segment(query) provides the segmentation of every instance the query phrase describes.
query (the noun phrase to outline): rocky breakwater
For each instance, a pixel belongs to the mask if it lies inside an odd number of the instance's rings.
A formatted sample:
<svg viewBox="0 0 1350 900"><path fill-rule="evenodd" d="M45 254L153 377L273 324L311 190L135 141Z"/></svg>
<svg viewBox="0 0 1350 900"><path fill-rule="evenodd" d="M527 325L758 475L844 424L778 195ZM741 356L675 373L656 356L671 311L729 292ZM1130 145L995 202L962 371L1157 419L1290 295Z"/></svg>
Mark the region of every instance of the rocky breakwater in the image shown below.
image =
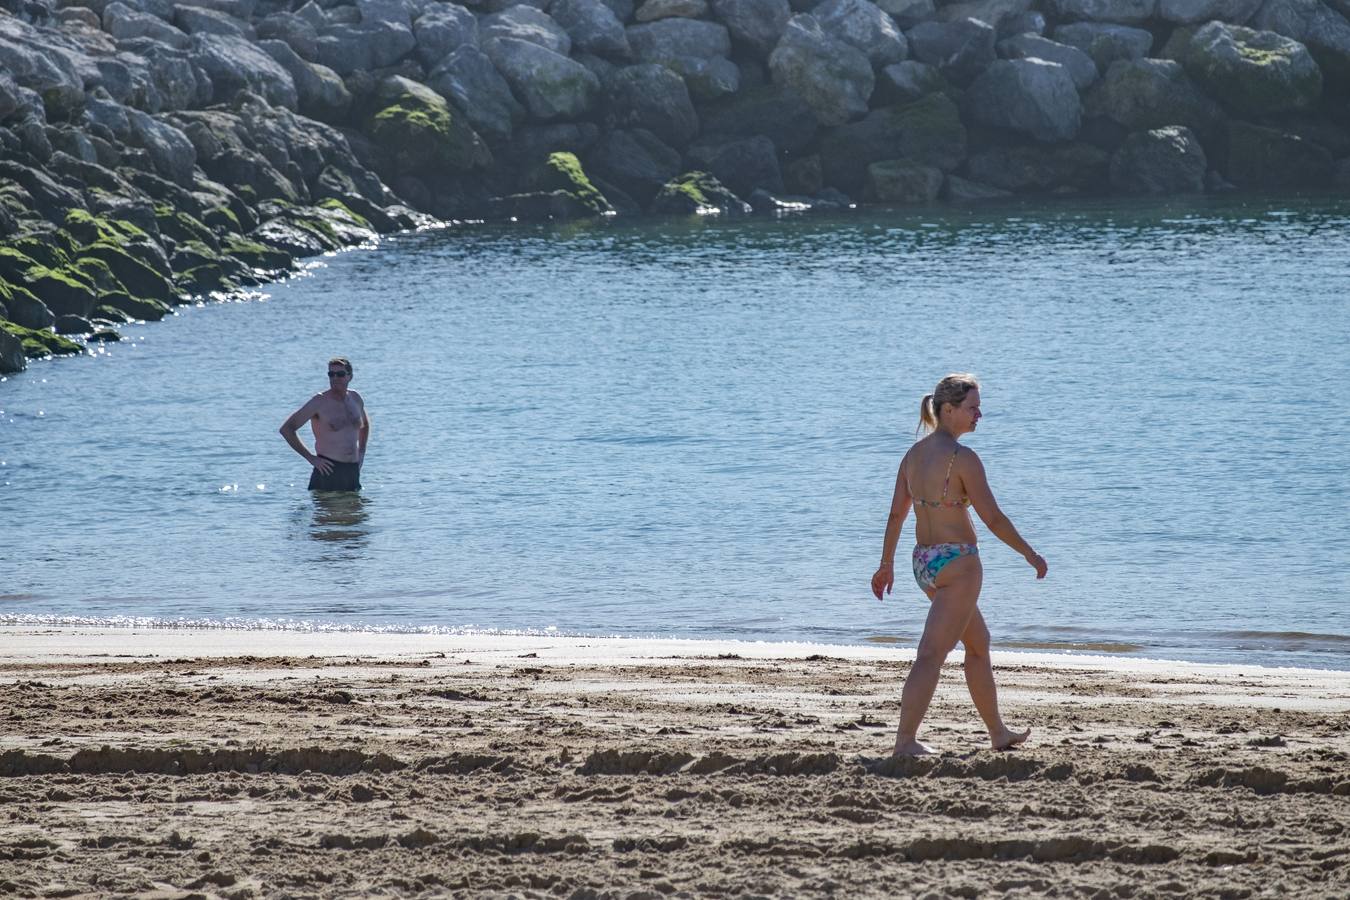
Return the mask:
<svg viewBox="0 0 1350 900"><path fill-rule="evenodd" d="M432 220L835 208L857 201L902 204L971 201L1019 194L1160 193L1279 188L1350 189L1350 0L680 0L188 0L0 0L0 372L23 367L25 356L81 350L62 334L114 340L117 321L162 317L175 303L273 278L299 258Z"/></svg>

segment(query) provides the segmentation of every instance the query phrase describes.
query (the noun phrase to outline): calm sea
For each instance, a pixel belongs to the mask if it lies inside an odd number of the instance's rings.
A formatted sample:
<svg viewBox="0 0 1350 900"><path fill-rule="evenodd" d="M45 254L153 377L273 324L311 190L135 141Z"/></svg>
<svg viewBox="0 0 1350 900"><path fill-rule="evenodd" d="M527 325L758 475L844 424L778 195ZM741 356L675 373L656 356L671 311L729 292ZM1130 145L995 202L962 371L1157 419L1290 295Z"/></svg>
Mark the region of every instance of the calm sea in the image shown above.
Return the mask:
<svg viewBox="0 0 1350 900"><path fill-rule="evenodd" d="M985 421L968 441L983 457L999 502L1051 565L1046 581L986 534L983 609L999 646L1124 652L1153 657L1350 669L1350 549L1344 524L1350 507L1350 200L1250 199L855 213L832 218L443 228L331 257L258 299L188 308L162 323L126 329L126 340L90 357L36 364L0 383L0 622L213 623L243 627L486 630L913 644L927 607L905 570L884 605L868 594L899 458L913 438L919 400L949 370L981 375ZM276 433L283 419L325 383L325 361L350 355L374 425L361 496L317 499L305 491L307 468Z"/></svg>

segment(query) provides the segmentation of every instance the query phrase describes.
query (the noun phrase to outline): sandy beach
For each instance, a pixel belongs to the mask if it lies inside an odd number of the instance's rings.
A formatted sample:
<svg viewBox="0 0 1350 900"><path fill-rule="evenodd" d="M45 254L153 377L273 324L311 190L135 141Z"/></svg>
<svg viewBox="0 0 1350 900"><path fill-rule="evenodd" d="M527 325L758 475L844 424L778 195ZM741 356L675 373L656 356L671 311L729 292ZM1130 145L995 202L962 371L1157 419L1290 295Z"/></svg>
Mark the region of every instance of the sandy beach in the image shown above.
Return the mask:
<svg viewBox="0 0 1350 900"><path fill-rule="evenodd" d="M956 657L945 673L923 736L942 754L918 760L889 760L902 680L913 653L899 648L575 638L4 627L0 637L0 893L21 896L506 896L539 897L795 896L1344 897L1350 894L1350 673L996 652L1005 716L1035 730L1025 749L991 752L968 700Z"/></svg>

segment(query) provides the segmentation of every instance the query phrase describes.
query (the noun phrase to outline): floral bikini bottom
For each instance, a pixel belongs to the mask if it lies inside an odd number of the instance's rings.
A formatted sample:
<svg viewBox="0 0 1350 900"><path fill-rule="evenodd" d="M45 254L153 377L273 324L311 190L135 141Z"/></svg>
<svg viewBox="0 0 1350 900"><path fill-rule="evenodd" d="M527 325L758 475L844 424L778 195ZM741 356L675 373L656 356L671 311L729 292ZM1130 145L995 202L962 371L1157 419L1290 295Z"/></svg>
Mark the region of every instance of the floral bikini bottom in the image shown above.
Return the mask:
<svg viewBox="0 0 1350 900"><path fill-rule="evenodd" d="M951 562L965 556L978 556L977 544L969 543L939 543L930 545L916 545L912 555L913 572L917 583L925 592L936 588L935 581L940 571Z"/></svg>

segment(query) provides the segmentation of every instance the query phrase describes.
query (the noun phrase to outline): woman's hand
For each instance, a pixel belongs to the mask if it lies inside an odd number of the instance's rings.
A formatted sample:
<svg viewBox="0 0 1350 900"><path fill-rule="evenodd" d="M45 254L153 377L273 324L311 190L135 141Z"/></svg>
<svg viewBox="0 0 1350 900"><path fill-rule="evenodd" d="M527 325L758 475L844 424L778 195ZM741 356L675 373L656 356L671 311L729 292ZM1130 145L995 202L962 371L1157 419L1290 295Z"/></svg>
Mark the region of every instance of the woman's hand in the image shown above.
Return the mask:
<svg viewBox="0 0 1350 900"><path fill-rule="evenodd" d="M892 563L882 563L873 576L871 583L872 591L878 600L883 600L883 593L889 594L893 588L894 575Z"/></svg>
<svg viewBox="0 0 1350 900"><path fill-rule="evenodd" d="M1048 569L1048 565L1045 559L1041 556L1033 551L1024 558L1036 571L1037 580L1042 579L1046 576Z"/></svg>

